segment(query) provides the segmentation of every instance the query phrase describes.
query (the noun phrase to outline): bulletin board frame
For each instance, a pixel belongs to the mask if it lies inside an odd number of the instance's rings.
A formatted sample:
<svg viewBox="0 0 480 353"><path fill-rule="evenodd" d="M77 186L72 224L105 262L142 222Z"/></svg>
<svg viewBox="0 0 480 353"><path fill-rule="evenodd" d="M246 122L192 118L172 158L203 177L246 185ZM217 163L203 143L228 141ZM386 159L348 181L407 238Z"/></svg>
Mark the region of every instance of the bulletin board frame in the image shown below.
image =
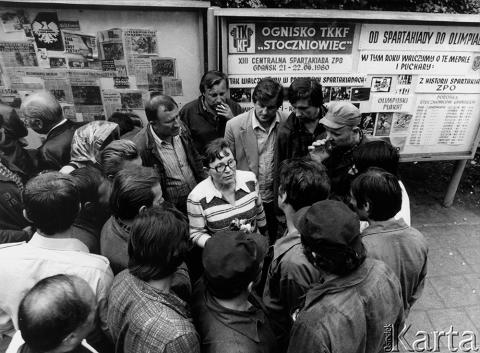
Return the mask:
<svg viewBox="0 0 480 353"><path fill-rule="evenodd" d="M353 42L358 42L354 49L359 51L359 37L358 28L363 28L369 25L389 25L393 27L401 25L442 27L467 28L471 30L480 32L480 15L440 14L393 12L333 10L277 9L225 9L215 8L214 15L218 27L217 36L217 53L221 69L228 74L232 74L229 65L229 55L229 25L256 23L261 24L263 29L276 23L280 24L295 22L299 24L331 23L354 24L357 28ZM475 127L470 133L465 149L461 151L449 151L437 152L433 151L414 153L401 153L401 162L426 161L456 160L456 166L444 202L445 207L451 205L467 160L473 158L476 152L480 139L480 91L478 91L470 119ZM272 54L267 51L268 47L259 47L265 51L261 54ZM480 47L475 47L474 54L480 54ZM257 37L263 36L264 32L256 32ZM266 37L261 39L276 39ZM358 66L358 60L354 63ZM352 47L350 51L352 56Z"/></svg>

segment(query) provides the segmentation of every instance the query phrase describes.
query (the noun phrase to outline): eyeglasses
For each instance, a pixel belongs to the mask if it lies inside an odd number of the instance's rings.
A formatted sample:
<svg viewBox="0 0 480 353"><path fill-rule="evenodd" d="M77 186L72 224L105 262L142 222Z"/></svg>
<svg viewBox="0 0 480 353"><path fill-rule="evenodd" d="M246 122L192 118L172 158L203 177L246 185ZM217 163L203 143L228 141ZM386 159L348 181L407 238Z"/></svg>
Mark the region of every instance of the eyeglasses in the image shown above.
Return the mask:
<svg viewBox="0 0 480 353"><path fill-rule="evenodd" d="M236 166L236 162L235 159L232 159L228 161L227 164L222 164L224 163L219 164L212 168L213 167L209 167L209 169L215 169L216 172L220 173L224 173L226 169L227 165L232 171L235 166Z"/></svg>

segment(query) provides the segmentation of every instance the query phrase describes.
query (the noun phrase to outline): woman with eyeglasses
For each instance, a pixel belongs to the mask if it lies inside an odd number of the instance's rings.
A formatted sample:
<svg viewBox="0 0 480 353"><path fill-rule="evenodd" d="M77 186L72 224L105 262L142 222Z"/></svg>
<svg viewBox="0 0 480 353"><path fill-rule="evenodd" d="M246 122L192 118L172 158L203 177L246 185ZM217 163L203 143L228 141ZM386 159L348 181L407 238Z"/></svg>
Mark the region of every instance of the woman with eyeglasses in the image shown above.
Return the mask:
<svg viewBox="0 0 480 353"><path fill-rule="evenodd" d="M221 137L212 141L205 149L203 164L209 177L198 184L189 195L187 202L187 207L190 226L190 237L194 243L202 249L211 236L222 230L241 230L247 232L254 232L258 230L263 234L266 229L266 219L258 189L258 184L254 173L247 171L236 170L236 162L233 154L226 140Z"/></svg>

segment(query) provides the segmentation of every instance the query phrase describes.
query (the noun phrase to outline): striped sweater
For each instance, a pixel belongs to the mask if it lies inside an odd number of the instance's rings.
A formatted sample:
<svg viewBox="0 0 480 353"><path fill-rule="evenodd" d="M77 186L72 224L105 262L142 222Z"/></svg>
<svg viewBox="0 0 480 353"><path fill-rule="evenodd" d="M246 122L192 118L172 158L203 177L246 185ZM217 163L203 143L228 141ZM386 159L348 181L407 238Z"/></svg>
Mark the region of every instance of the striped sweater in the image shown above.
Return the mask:
<svg viewBox="0 0 480 353"><path fill-rule="evenodd" d="M258 184L254 173L247 171L236 170L235 204L232 205L222 197L222 194L215 187L210 177L204 180L197 185L188 196L187 207L190 226L190 237L194 243L202 247L209 238L216 232L230 229L231 222L240 221L251 224L255 230L266 225L266 221L262 203L258 190Z"/></svg>

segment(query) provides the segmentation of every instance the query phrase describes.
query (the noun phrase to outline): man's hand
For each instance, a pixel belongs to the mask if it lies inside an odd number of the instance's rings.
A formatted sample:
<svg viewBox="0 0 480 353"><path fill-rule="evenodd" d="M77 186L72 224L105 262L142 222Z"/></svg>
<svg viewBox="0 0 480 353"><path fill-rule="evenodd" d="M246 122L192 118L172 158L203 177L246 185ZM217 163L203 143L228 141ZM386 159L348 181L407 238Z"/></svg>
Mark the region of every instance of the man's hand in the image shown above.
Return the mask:
<svg viewBox="0 0 480 353"><path fill-rule="evenodd" d="M224 103L220 103L222 104L218 104L215 109L216 109L217 114L218 114L225 117L228 120L232 119L234 117L232 112L231 109L228 104Z"/></svg>
<svg viewBox="0 0 480 353"><path fill-rule="evenodd" d="M326 146L327 140L325 139L321 140L318 140L313 142L311 146L308 147L309 153L310 156L312 160L316 162L321 163L325 160L330 156L330 153L327 144Z"/></svg>

